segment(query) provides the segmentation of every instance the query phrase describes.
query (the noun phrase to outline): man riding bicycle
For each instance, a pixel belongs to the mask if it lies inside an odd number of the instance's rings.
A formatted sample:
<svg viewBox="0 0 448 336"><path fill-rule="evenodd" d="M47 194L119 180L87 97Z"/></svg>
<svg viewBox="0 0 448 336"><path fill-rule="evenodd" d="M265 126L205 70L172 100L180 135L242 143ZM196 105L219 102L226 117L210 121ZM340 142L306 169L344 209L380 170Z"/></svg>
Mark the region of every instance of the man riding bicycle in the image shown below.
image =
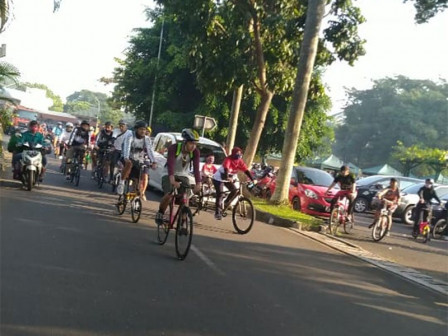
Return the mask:
<svg viewBox="0 0 448 336"><path fill-rule="evenodd" d="M222 211L221 206L223 198L224 186L230 191L230 193L224 202L224 207L228 206L227 202L233 199L238 191L234 184L236 175L239 171L244 172L253 183L254 179L246 164L242 159L243 154L241 149L235 146L232 150L231 155L226 157L220 167L213 176L213 181L216 192L216 200L215 219L220 220L222 219Z"/></svg>
<svg viewBox="0 0 448 336"><path fill-rule="evenodd" d="M102 175L107 177L107 172L106 168L109 168L110 176L112 176L113 172L113 168L111 164L111 158L107 156L107 149L111 148L113 144L113 124L109 121L104 124L103 130L97 135L95 144L94 149L92 153L92 177L94 174L96 168L98 164L103 164L103 172L106 171L106 173ZM101 162L98 162L98 158L100 158Z"/></svg>
<svg viewBox="0 0 448 336"><path fill-rule="evenodd" d="M356 179L354 175L350 172L349 166L344 165L340 168L340 172L336 176L334 180L331 185L327 188L326 194L337 184L339 183L341 189L335 196L331 201L330 212L332 211L337 202L339 198L345 197L349 200L348 211L347 210L348 215L347 219L351 222L353 222L353 210L354 200L356 197Z"/></svg>
<svg viewBox="0 0 448 336"><path fill-rule="evenodd" d="M73 131L73 123L69 122L67 122L64 129L59 138L59 159L62 159L65 151L66 146L67 146L70 139L71 135Z"/></svg>
<svg viewBox="0 0 448 336"><path fill-rule="evenodd" d="M374 216L374 220L372 224L367 228L372 228L380 216L382 208L383 209L385 205L389 213L389 226L387 236L391 230L392 222L392 213L396 210L398 203L400 199L400 191L398 187L398 181L394 178L390 178L390 185L386 188L378 193L377 197L380 202L376 205L376 210Z"/></svg>
<svg viewBox="0 0 448 336"><path fill-rule="evenodd" d="M115 138L113 146L114 148L111 155L112 174L110 177L111 181L112 180L114 175L114 169L117 167L118 163L122 158L123 145L126 140L128 137L132 137L133 135L132 131L127 128L127 124L124 120L120 120L119 123L119 128L120 132ZM124 159L123 162L124 164Z"/></svg>
<svg viewBox="0 0 448 336"><path fill-rule="evenodd" d="M75 154L81 151L82 155L83 156L85 150L89 143L90 137L89 130L90 132L90 126L89 121L83 120L80 126L75 129L72 133L68 143L69 148L66 153L66 172L67 176L66 177L69 181L71 171L72 161ZM83 157L80 158L80 162L82 163Z"/></svg>
<svg viewBox="0 0 448 336"><path fill-rule="evenodd" d="M123 147L123 151L124 167L122 173L122 179L117 187L117 193L121 196L124 192L124 183L129 177L133 179L138 179L140 175L140 165L145 164L149 166L153 169L156 169L157 165L155 159L150 139L145 135L147 124L143 121L137 121L134 126L134 133L126 138ZM142 199L146 200L145 196L142 192L142 188L139 184L138 189L140 190ZM149 170L147 166L142 174L149 174ZM146 161L150 159L150 164Z"/></svg>
<svg viewBox="0 0 448 336"><path fill-rule="evenodd" d="M183 129L182 134L183 142L171 145L168 149L167 165L168 173L169 174L162 177L162 187L164 192L164 196L160 203L158 212L156 214L156 225L162 225L164 214L171 200L171 192L173 188L178 189L180 194L185 192L183 185L190 185L189 175L192 167L195 179L194 193L200 192L201 186L200 157L199 149L196 148L199 140L199 135L196 130L188 129Z"/></svg>
<svg viewBox="0 0 448 336"><path fill-rule="evenodd" d="M432 179L425 179L425 185L420 188L418 195L420 199L418 204L416 205L414 214L414 218L413 235L418 234L419 230L419 221L421 217L423 211L423 221L427 221L428 211L424 211L431 207L431 200L433 199L437 200L439 204L442 204L436 193L433 187L433 183L434 183Z"/></svg>

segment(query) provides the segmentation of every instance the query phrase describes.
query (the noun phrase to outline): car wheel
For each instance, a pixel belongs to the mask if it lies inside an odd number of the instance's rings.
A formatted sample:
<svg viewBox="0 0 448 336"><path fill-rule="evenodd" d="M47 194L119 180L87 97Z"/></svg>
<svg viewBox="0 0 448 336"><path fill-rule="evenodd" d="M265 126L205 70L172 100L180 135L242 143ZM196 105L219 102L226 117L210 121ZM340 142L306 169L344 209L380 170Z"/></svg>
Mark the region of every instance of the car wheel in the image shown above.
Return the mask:
<svg viewBox="0 0 448 336"><path fill-rule="evenodd" d="M300 199L298 197L294 197L292 201L292 206L294 210L298 211L302 210L301 209Z"/></svg>
<svg viewBox="0 0 448 336"><path fill-rule="evenodd" d="M412 214L414 207L413 205L409 206L404 210L404 211L402 215L402 222L408 225L413 225L414 223L412 219Z"/></svg>
<svg viewBox="0 0 448 336"><path fill-rule="evenodd" d="M356 199L354 205L354 210L359 213L362 213L366 211L368 207L368 203L367 199L363 198L364 197L360 197Z"/></svg>

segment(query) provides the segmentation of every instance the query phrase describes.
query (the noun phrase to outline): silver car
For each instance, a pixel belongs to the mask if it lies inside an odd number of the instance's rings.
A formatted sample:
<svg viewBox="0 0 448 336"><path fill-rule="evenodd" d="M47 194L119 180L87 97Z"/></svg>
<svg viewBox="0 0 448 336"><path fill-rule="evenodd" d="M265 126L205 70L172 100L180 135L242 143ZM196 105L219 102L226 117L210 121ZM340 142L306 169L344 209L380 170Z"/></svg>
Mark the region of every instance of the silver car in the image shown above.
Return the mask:
<svg viewBox="0 0 448 336"><path fill-rule="evenodd" d="M418 183L402 190L401 197L400 201L396 210L392 216L401 218L402 222L409 225L413 225L412 216L412 212L414 208L419 201L418 191L423 187L425 183ZM434 189L438 197L440 198L448 193L448 185L439 185L435 184Z"/></svg>

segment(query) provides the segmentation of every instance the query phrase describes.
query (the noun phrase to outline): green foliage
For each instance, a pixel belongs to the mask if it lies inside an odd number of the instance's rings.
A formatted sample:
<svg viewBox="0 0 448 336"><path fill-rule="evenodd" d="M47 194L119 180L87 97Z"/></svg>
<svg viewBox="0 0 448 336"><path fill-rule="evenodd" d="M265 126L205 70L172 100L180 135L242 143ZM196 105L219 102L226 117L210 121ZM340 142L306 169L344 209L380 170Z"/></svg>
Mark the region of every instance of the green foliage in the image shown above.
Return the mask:
<svg viewBox="0 0 448 336"><path fill-rule="evenodd" d="M344 110L345 119L344 123L336 129L336 143L334 147L335 154L347 162L352 162L361 167L375 166L389 161L392 148L400 140L404 146L420 145L421 147L448 149L448 100L448 84L443 79L438 83L427 80L414 80L401 76L393 78L386 78L375 81L373 88L366 90L360 90L352 89L348 91L349 99L348 105Z"/></svg>
<svg viewBox="0 0 448 336"><path fill-rule="evenodd" d="M418 145L414 145L407 147L400 141L398 141L396 146L393 147L392 158L396 159L402 164L404 171L405 176L409 176L412 169L423 164L431 167L438 174L443 170L448 168L448 150L444 150L439 148L425 148Z"/></svg>
<svg viewBox="0 0 448 336"><path fill-rule="evenodd" d="M0 101L4 101L3 102L0 107L0 132L4 129L11 124L12 110L9 106L15 104L12 100L3 93L3 87L10 83L17 83L20 73L18 69L14 66L8 63L4 62L0 62ZM5 3L0 3L1 7Z"/></svg>
<svg viewBox="0 0 448 336"><path fill-rule="evenodd" d="M58 112L62 112L64 104L63 103L61 97L57 95L50 89L45 84L35 83L22 83L21 85L22 87L35 88L41 89L46 91L46 97L52 99L53 103L53 105L48 109L50 110Z"/></svg>
<svg viewBox="0 0 448 336"><path fill-rule="evenodd" d="M404 0L404 2L414 2L414 6L416 10L415 21L419 24L425 23L427 22L438 13L444 11L448 6L448 0Z"/></svg>

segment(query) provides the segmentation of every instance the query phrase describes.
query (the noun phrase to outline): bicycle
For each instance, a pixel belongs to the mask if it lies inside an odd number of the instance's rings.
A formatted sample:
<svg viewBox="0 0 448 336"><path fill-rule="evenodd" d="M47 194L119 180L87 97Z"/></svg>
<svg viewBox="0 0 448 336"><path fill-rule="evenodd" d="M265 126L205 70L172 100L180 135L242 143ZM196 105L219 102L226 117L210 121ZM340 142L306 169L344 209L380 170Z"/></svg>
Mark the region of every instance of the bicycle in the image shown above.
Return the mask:
<svg viewBox="0 0 448 336"><path fill-rule="evenodd" d="M352 221L348 221L348 199L346 195L337 196L337 201L335 205L331 211L329 223L329 228L330 234L334 235L338 235L338 228L342 225L346 234L350 234L354 226L354 219L352 214Z"/></svg>
<svg viewBox="0 0 448 336"><path fill-rule="evenodd" d="M383 200L384 202L383 206L381 210L380 215L376 221L375 224L372 229L372 239L377 242L381 240L386 236L389 231L389 229L391 222L391 217L393 210L389 209L388 210L388 205L395 204L392 202L387 200Z"/></svg>
<svg viewBox="0 0 448 336"><path fill-rule="evenodd" d="M114 173L113 178L111 182L112 188L112 193L115 193L117 187L120 183L122 179L122 169L123 167L121 162L119 160L117 164L114 168Z"/></svg>
<svg viewBox="0 0 448 336"><path fill-rule="evenodd" d="M190 248L193 234L193 216L190 208L189 207L189 196L191 192L191 186L183 184L181 184L185 191L181 195L175 187L170 194L172 195L169 205L169 217L164 219L162 224L157 226L157 235L159 245L164 245L167 240L170 230L174 228L174 224L177 223L175 229L176 230L175 237L175 242L176 254L179 260L185 260ZM176 212L174 210L176 204L179 205Z"/></svg>
<svg viewBox="0 0 448 336"><path fill-rule="evenodd" d="M70 173L70 183L74 183L76 187L79 186L81 171L84 153L85 153L85 149L77 149L74 154L73 158L72 167Z"/></svg>
<svg viewBox="0 0 448 336"><path fill-rule="evenodd" d="M137 223L141 217L142 209L142 205L140 188L140 184L142 179L142 175L144 171L148 166L142 163L139 163L139 175L137 180L136 178L136 185L133 191L129 191L134 179L129 178L125 181L123 194L119 196L116 206L118 215L122 215L125 211L128 203L130 203L131 207L130 211L132 220L133 223Z"/></svg>
<svg viewBox="0 0 448 336"><path fill-rule="evenodd" d="M430 233L431 229L430 225L432 217L432 208L430 205L426 205L425 207L421 209L418 228L418 232L412 232L412 235L415 240L417 239L419 235L423 235L423 243L427 243L430 239ZM423 220L425 210L428 214L427 215L427 220L425 221Z"/></svg>
<svg viewBox="0 0 448 336"><path fill-rule="evenodd" d="M193 216L199 215L200 211L207 211L208 209L212 209L213 204L212 199L216 196L216 192L211 181L211 178L208 178L206 183L203 183L199 195L194 195L196 196L191 199L190 203L192 203L191 201L194 201L196 208L195 213L194 211Z"/></svg>
<svg viewBox="0 0 448 336"><path fill-rule="evenodd" d="M243 195L243 185L246 185L250 191L254 186L254 184L250 182L239 182L239 186L238 191L229 201L225 203L222 212L222 216L225 217L227 216L227 211L231 206L233 202L237 199L237 201L232 210L232 222L234 227L238 234L246 234L252 229L255 217L256 216L255 209L251 200ZM230 190L226 192L223 192L227 195L230 194Z"/></svg>
<svg viewBox="0 0 448 336"><path fill-rule="evenodd" d="M106 163L110 164L110 156L111 150L112 149L108 148L107 149L99 150L98 155L98 163L96 168L94 172L94 178L97 182L99 190L100 189L101 189L104 183L105 179L105 173L104 175L105 166L108 167ZM109 172L106 172L106 177L108 173Z"/></svg>

